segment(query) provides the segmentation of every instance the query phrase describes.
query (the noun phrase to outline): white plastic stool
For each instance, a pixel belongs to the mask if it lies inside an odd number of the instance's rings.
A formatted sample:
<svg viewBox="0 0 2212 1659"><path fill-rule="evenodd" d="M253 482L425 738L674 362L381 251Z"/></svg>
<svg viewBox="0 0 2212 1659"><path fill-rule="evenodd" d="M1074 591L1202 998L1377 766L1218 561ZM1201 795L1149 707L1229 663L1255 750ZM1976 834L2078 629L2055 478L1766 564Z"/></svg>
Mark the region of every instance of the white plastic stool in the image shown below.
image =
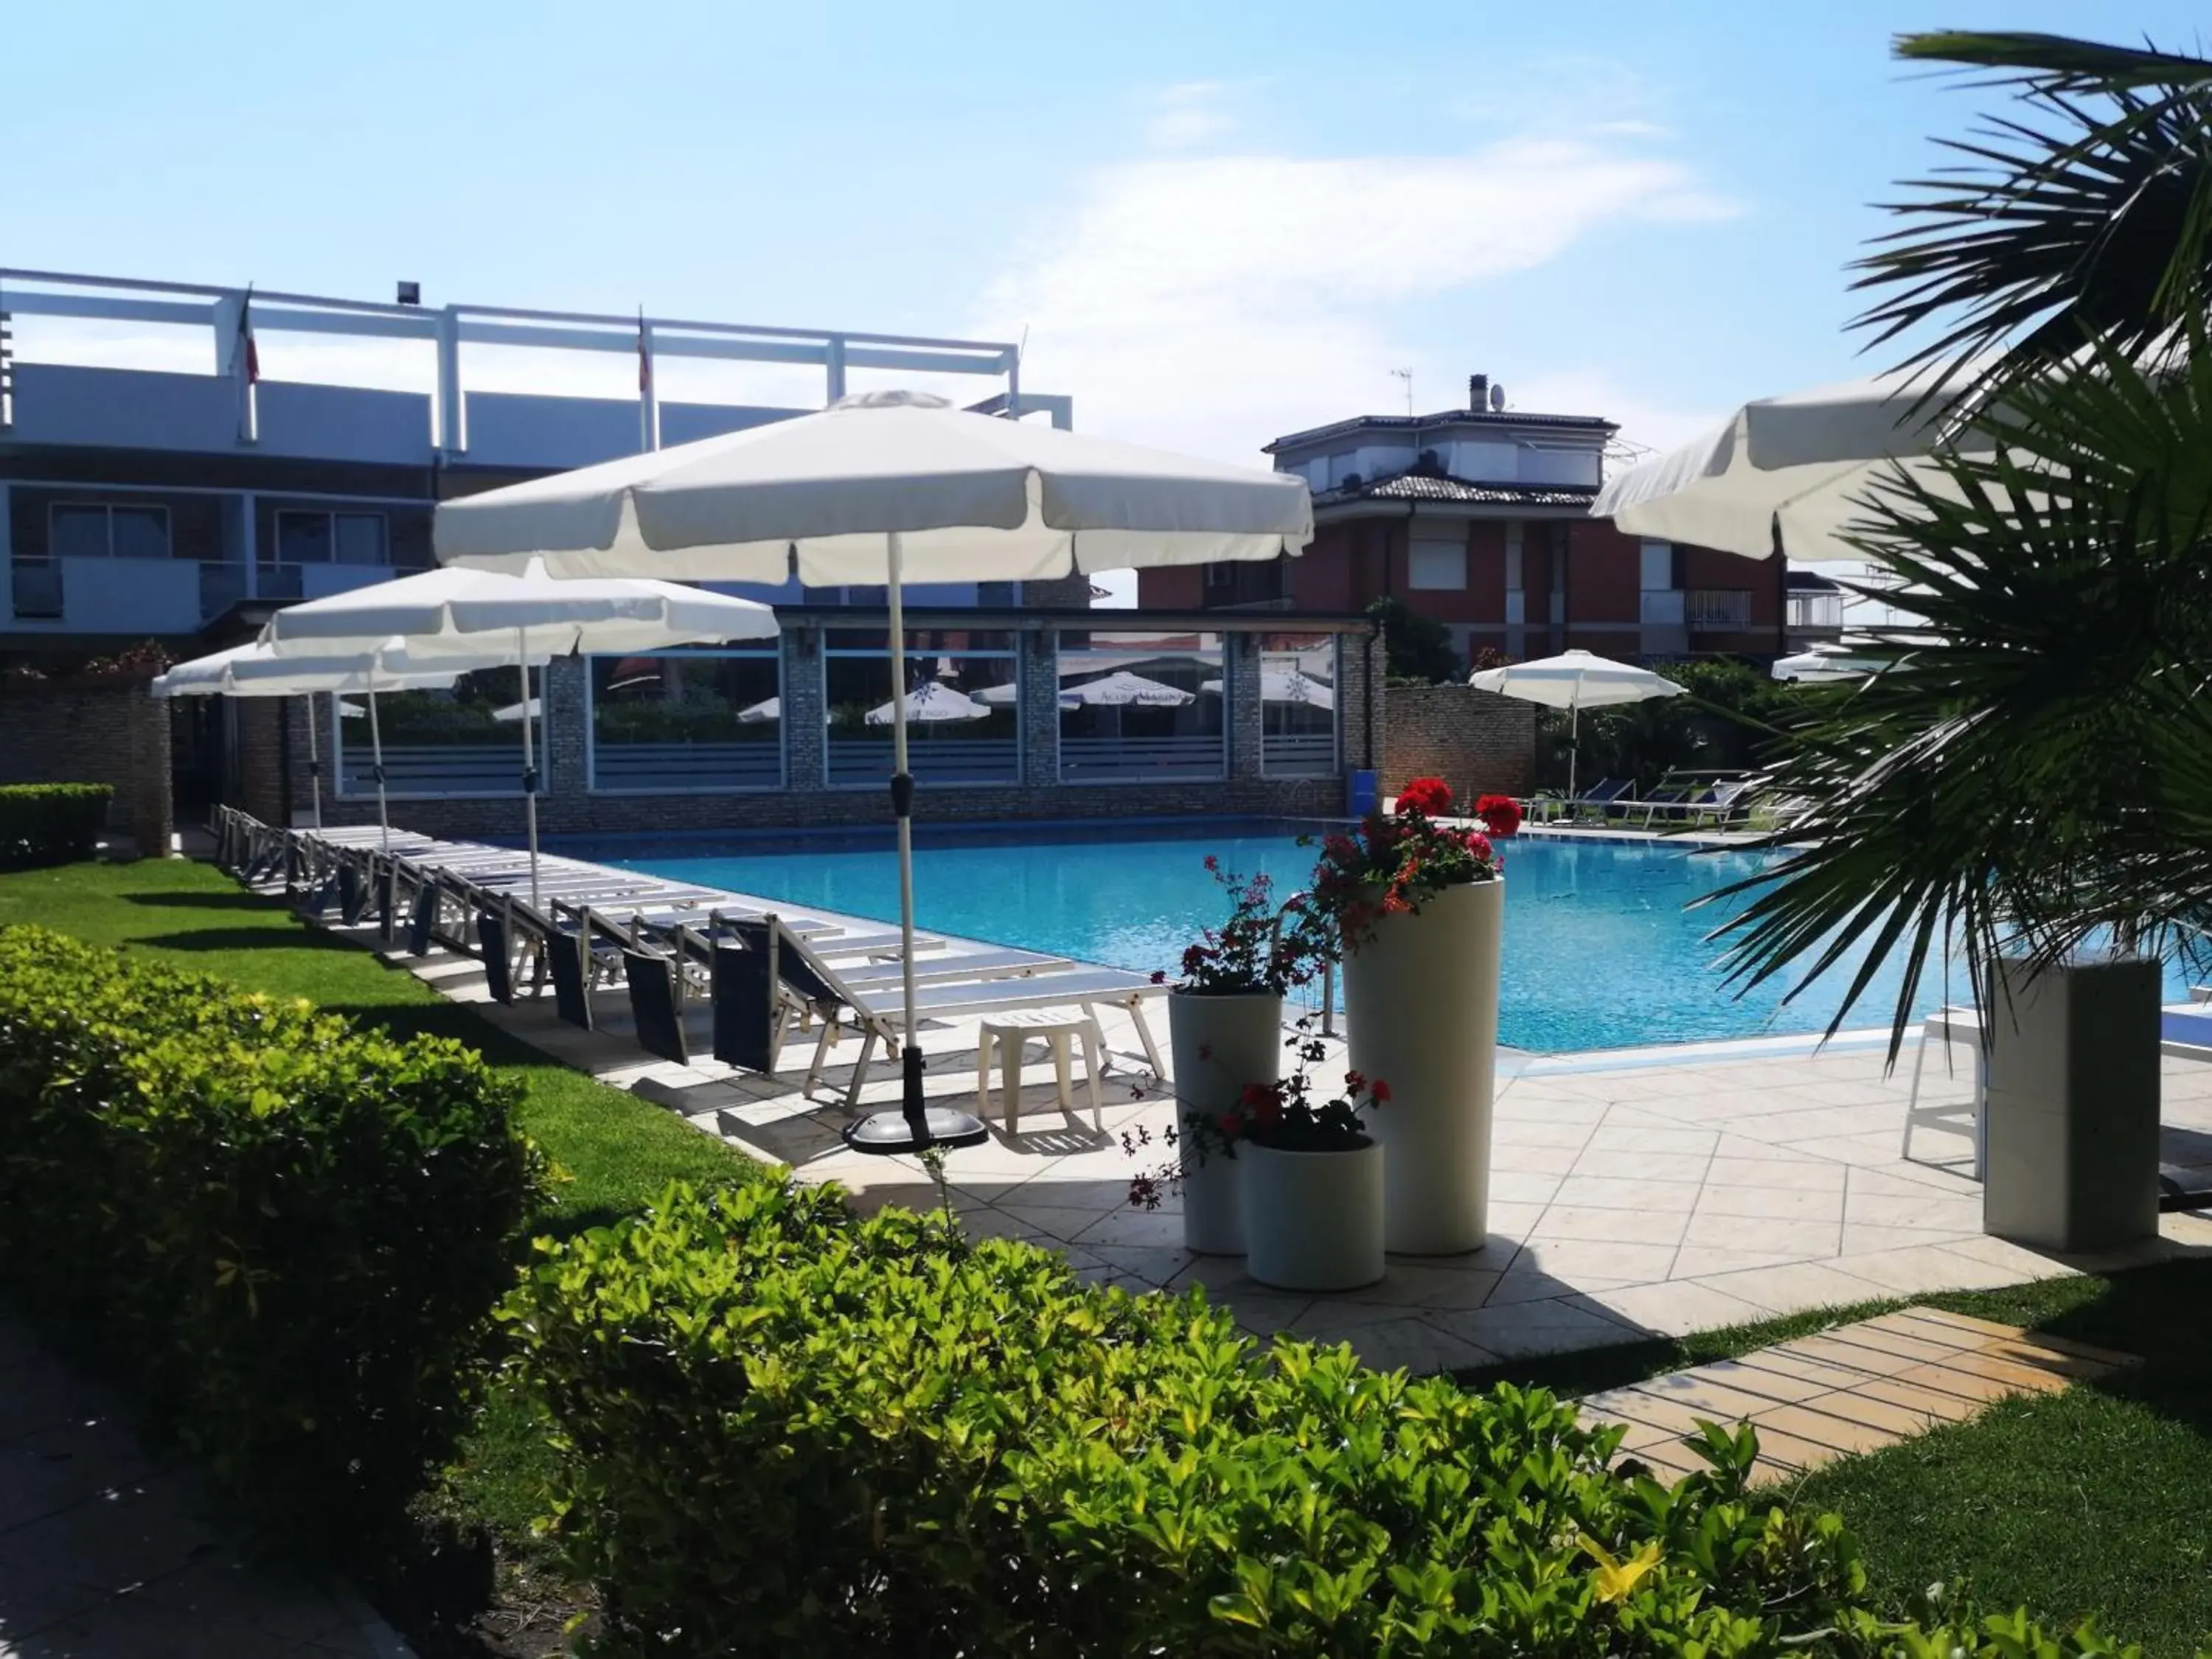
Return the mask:
<svg viewBox="0 0 2212 1659"><path fill-rule="evenodd" d="M1918 1103L1927 1048L1931 1038L1945 1044L1965 1042L1973 1046L1973 1096L1964 1109L1970 1112L1973 1152L1973 1181L1984 1181L1987 1160L1986 1085L1986 1064L1982 1024L1978 1010L1971 1006L1949 1006L1928 1017L1924 1023L1907 1103L1899 1158L1910 1161L1914 1129L1928 1123L1954 1129L1961 1107L1954 1102L1923 1108Z"/></svg>
<svg viewBox="0 0 2212 1659"><path fill-rule="evenodd" d="M1050 1046L1056 1073L1058 1102L1063 1112L1072 1112L1071 1067L1073 1041L1079 1036L1084 1045L1087 1084L1095 1132L1103 1133L1103 1112L1098 1079L1103 1047L1098 1024L1090 1014L1020 1010L991 1017L981 1022L977 1052L977 1091L979 1115L988 1120L991 1111L991 1072L994 1044L998 1048L1007 1133L1017 1133L1020 1107L1021 1076L1027 1042L1035 1037Z"/></svg>

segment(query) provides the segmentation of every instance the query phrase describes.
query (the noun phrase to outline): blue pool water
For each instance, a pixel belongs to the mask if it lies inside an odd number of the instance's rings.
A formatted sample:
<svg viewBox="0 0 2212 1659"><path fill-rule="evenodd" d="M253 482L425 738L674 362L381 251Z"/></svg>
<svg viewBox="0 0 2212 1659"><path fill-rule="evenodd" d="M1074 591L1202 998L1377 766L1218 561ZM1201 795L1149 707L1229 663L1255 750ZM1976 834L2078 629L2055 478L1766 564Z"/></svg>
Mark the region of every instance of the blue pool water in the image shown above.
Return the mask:
<svg viewBox="0 0 2212 1659"><path fill-rule="evenodd" d="M1786 1004L1787 981L1771 981L1738 997L1713 967L1717 949L1705 939L1723 913L1685 905L1759 870L1772 855L1730 851L1695 854L1679 847L1518 838L1506 843L1507 898L1499 1039L1513 1048L1549 1053L1825 1030L1849 977L1838 970ZM1140 970L1173 969L1184 945L1226 908L1201 860L1212 852L1229 871L1269 873L1284 896L1307 885L1316 852L1298 844L1297 824L1236 819L1205 826L1134 826L1115 830L984 831L925 825L917 830L915 888L921 927ZM896 872L888 835L738 837L717 842L598 841L563 848L598 860L790 902L896 921ZM1856 1028L1886 1024L1900 981L1900 968L1887 963L1846 1024ZM1921 1012L1968 995L1961 973L1923 981ZM2177 976L2169 994L2185 994Z"/></svg>

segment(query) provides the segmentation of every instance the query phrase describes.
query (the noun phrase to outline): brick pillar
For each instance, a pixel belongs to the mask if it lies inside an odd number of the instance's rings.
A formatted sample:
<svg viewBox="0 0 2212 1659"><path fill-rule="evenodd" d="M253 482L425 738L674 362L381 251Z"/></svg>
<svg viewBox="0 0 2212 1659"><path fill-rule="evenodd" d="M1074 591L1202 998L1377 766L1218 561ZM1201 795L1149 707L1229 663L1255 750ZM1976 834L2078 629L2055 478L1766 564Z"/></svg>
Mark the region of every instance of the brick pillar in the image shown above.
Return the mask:
<svg viewBox="0 0 2212 1659"><path fill-rule="evenodd" d="M1056 631L1039 629L1018 635L1021 777L1025 785L1038 787L1057 783L1060 717L1058 704L1059 678Z"/></svg>
<svg viewBox="0 0 2212 1659"><path fill-rule="evenodd" d="M543 671L542 692L544 718L538 729L545 753L540 756L541 808L561 799L580 804L589 790L587 737L589 720L586 693L589 661L583 658L564 657L553 659Z"/></svg>
<svg viewBox="0 0 2212 1659"><path fill-rule="evenodd" d="M126 788L131 832L142 856L167 857L175 822L171 781L171 708L167 702L153 698L143 683L133 685L127 693L129 738L131 759L130 781Z"/></svg>
<svg viewBox="0 0 2212 1659"><path fill-rule="evenodd" d="M1372 769L1377 763L1370 749L1370 732L1380 747L1382 689L1385 678L1383 644L1380 635L1350 634L1340 636L1337 697L1341 764L1346 771Z"/></svg>
<svg viewBox="0 0 2212 1659"><path fill-rule="evenodd" d="M820 627L809 624L783 633L780 696L785 756L785 787L793 790L822 789L827 783L827 739Z"/></svg>
<svg viewBox="0 0 2212 1659"><path fill-rule="evenodd" d="M1263 716L1261 635L1231 631L1224 635L1224 672L1228 690L1229 749L1229 775L1232 778L1257 778L1262 775Z"/></svg>

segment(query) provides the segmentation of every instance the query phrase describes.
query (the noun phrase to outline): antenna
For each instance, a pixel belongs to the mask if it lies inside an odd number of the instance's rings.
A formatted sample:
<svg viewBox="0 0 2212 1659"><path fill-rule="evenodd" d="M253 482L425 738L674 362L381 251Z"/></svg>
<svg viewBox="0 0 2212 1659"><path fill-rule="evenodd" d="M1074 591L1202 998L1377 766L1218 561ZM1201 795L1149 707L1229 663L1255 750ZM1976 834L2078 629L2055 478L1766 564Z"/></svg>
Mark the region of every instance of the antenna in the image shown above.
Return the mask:
<svg viewBox="0 0 2212 1659"><path fill-rule="evenodd" d="M1413 369L1409 367L1389 370L1392 377L1400 379L1405 383L1407 413L1410 418L1414 413L1413 395Z"/></svg>

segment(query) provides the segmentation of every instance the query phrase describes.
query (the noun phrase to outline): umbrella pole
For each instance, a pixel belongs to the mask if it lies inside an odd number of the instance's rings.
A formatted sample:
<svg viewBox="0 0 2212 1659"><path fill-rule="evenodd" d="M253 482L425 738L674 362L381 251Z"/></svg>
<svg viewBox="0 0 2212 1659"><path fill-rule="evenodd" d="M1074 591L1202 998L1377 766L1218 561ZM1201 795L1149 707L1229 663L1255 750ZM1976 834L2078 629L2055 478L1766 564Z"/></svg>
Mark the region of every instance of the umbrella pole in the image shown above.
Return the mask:
<svg viewBox="0 0 2212 1659"><path fill-rule="evenodd" d="M389 854L389 825L385 768L383 763L376 692L372 668L368 678L368 703L373 750L372 775L375 784L378 802L381 851Z"/></svg>
<svg viewBox="0 0 2212 1659"><path fill-rule="evenodd" d="M519 671L521 685L521 719L524 756L522 781L526 806L526 834L530 863L531 896L533 908L542 908L539 890L538 814L536 802L538 781L534 757L526 629L517 627Z"/></svg>
<svg viewBox="0 0 2212 1659"><path fill-rule="evenodd" d="M1567 800L1570 815L1575 813L1577 797L1576 789L1578 755L1578 701L1579 685L1571 701L1570 779Z"/></svg>
<svg viewBox="0 0 2212 1659"><path fill-rule="evenodd" d="M893 531L887 535L889 637L892 684L894 769L891 790L896 823L899 882L902 1011L902 1115L918 1147L928 1145L930 1137L922 1091L922 1059L916 1041L916 1007L911 820L913 781L909 770L902 605L902 535Z"/></svg>
<svg viewBox="0 0 2212 1659"><path fill-rule="evenodd" d="M308 753L308 766L311 785L311 817L313 828L319 831L323 827L320 798L320 775L317 730L318 713L314 694L310 691L307 696L307 729Z"/></svg>
<svg viewBox="0 0 2212 1659"><path fill-rule="evenodd" d="M917 1018L914 954L915 908L913 890L911 816L914 784L908 768L906 659L903 635L902 536L887 532L887 560L890 659L892 682L893 774L890 787L896 828L900 904L902 996L902 1107L899 1114L878 1113L856 1121L844 1133L848 1144L859 1151L879 1153L921 1151L935 1145L975 1145L988 1137L981 1120L950 1108L927 1108L923 1091L923 1057L916 1039ZM1007 1088L1018 1088L1018 1074L1006 1079Z"/></svg>

